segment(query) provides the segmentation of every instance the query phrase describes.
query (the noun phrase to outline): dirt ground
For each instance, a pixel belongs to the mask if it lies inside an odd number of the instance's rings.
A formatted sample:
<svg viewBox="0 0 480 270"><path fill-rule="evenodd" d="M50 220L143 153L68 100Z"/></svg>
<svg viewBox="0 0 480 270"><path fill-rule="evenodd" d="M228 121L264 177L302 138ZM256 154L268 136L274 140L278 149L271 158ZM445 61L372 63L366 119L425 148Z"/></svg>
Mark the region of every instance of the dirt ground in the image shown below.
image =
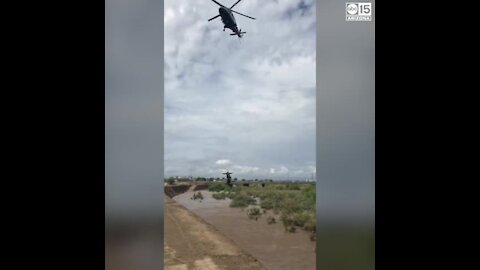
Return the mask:
<svg viewBox="0 0 480 270"><path fill-rule="evenodd" d="M243 269L264 269L260 263L253 257L237 246L237 245L214 228L168 197L165 198L164 241L164 265L166 270L192 270Z"/></svg>
<svg viewBox="0 0 480 270"><path fill-rule="evenodd" d="M204 200L192 200L193 191L188 191L173 198L178 204L185 207L197 216L233 241L238 247L252 255L261 263L264 268L272 270L281 270L285 269L294 270L316 270L316 254L315 250L316 242L310 240L311 233L300 229L293 233L286 232L284 226L276 215L278 222L274 224L267 224L267 216L276 216L269 211L265 213L257 220L253 220L248 217L244 209L229 207L230 199L217 200L212 197L212 192L206 191L202 191Z"/></svg>

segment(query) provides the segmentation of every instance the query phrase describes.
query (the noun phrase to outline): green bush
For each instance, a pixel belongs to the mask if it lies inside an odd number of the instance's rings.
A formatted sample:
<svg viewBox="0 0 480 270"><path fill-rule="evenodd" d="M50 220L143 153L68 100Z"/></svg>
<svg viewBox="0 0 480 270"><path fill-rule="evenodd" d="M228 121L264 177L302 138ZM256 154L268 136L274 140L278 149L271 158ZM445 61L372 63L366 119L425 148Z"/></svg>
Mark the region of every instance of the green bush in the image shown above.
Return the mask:
<svg viewBox="0 0 480 270"><path fill-rule="evenodd" d="M310 221L314 220L313 213L311 213L307 211L305 211L298 213L294 213L293 216L294 225L297 226L301 227L303 228L307 222L312 222Z"/></svg>
<svg viewBox="0 0 480 270"><path fill-rule="evenodd" d="M294 233L296 231L296 227L291 225L289 226L287 226L286 229L287 232Z"/></svg>
<svg viewBox="0 0 480 270"><path fill-rule="evenodd" d="M283 210L283 211L280 218L287 231L291 231L290 225L291 226L297 226L303 228L304 230L311 231L315 231L316 229L316 224L315 213L310 211L294 212L288 212L287 210Z"/></svg>
<svg viewBox="0 0 480 270"><path fill-rule="evenodd" d="M258 218L262 215L260 209L261 208L255 207L253 208L251 208L247 210L247 214L250 219L253 219L258 220Z"/></svg>
<svg viewBox="0 0 480 270"><path fill-rule="evenodd" d="M230 207L246 207L251 204L255 204L255 200L250 196L244 192L240 192L240 193L234 195L230 204Z"/></svg>
<svg viewBox="0 0 480 270"><path fill-rule="evenodd" d="M280 215L279 219L283 224L286 230L292 232L299 228L312 232L316 229L315 209L316 197L315 184L299 183L287 183L281 184L266 185L264 188L259 184L253 184L248 187L240 186L226 190L225 194L217 195L219 199L225 197L232 199L230 207L245 207L256 203L256 197L260 200L259 206L263 209L264 213L268 210L272 210L275 215ZM227 188L225 184L221 187ZM218 185L223 183L215 183Z"/></svg>
<svg viewBox="0 0 480 270"><path fill-rule="evenodd" d="M316 220L309 220L306 222L305 223L303 227L304 230L313 232L314 234L316 231Z"/></svg>
<svg viewBox="0 0 480 270"><path fill-rule="evenodd" d="M289 190L300 190L300 185L296 183L290 183L286 185L286 189Z"/></svg>
<svg viewBox="0 0 480 270"><path fill-rule="evenodd" d="M222 200L226 198L227 197L227 193L225 192L217 192L219 193L214 193L213 192L212 197L218 200Z"/></svg>
<svg viewBox="0 0 480 270"><path fill-rule="evenodd" d="M227 189L227 185L221 182L209 182L208 185L208 190L213 192L217 192L222 191L226 189Z"/></svg>
<svg viewBox="0 0 480 270"><path fill-rule="evenodd" d="M203 195L200 191L195 193L194 193L192 198L190 198L194 200L198 199L203 200L204 198L203 199Z"/></svg>
<svg viewBox="0 0 480 270"><path fill-rule="evenodd" d="M270 224L276 223L276 219L272 216L268 216L270 217L267 217L267 223Z"/></svg>
<svg viewBox="0 0 480 270"><path fill-rule="evenodd" d="M290 214L282 213L280 217L280 218L282 222L285 227L286 228L287 228L294 225L294 219L292 215Z"/></svg>
<svg viewBox="0 0 480 270"><path fill-rule="evenodd" d="M265 209L269 209L268 210L273 208L273 201L269 199L264 199L262 200L261 201L260 206Z"/></svg>

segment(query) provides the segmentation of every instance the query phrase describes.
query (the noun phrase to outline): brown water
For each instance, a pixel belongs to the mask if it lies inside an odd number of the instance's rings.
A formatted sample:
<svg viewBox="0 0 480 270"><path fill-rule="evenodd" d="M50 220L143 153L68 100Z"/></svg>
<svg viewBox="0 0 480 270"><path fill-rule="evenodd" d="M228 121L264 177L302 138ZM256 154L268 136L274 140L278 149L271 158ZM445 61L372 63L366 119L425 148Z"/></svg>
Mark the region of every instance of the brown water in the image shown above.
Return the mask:
<svg viewBox="0 0 480 270"><path fill-rule="evenodd" d="M268 224L266 220L267 216L274 215L270 211L260 217L257 221L249 219L246 213L239 208L229 208L230 200L217 200L212 197L212 192L206 191L201 191L204 197L204 201L195 200L191 200L194 191L187 191L187 192L174 197L177 202L184 206L238 244L242 248L256 258L268 269L274 270L281 269L316 269L316 265L315 242L311 241L309 233L300 229L293 233L286 232L284 227L278 219L276 224Z"/></svg>

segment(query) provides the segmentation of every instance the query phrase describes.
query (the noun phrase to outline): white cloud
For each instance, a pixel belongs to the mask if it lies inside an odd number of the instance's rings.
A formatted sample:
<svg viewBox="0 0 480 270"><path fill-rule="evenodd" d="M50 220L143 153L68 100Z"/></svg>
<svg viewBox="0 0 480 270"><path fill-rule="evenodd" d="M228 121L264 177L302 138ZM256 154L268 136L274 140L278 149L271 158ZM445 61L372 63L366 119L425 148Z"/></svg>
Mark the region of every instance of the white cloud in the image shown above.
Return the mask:
<svg viewBox="0 0 480 270"><path fill-rule="evenodd" d="M289 172L288 168L284 166L280 166L280 168L278 172L280 174L285 174L289 173Z"/></svg>
<svg viewBox="0 0 480 270"><path fill-rule="evenodd" d="M230 160L226 159L220 159L222 160L217 160L215 163L218 165L223 165L221 166L228 165L232 164L232 162Z"/></svg>

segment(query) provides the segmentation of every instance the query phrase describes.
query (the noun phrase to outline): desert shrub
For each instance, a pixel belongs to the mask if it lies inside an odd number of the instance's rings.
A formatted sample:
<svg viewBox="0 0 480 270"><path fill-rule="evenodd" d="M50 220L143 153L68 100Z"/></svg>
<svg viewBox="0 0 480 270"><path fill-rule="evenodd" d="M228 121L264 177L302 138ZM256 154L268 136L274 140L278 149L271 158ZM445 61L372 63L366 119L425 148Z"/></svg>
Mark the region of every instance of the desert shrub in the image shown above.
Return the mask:
<svg viewBox="0 0 480 270"><path fill-rule="evenodd" d="M287 225L286 230L287 232L294 233L296 231L296 227L292 225L288 226Z"/></svg>
<svg viewBox="0 0 480 270"><path fill-rule="evenodd" d="M256 207L252 207L254 208L251 208L247 210L247 214L250 219L253 219L258 220L258 218L262 215L260 209L261 208Z"/></svg>
<svg viewBox="0 0 480 270"><path fill-rule="evenodd" d="M248 189L247 190L246 188L245 193L250 196L255 197L257 194L255 190L256 189L250 188Z"/></svg>
<svg viewBox="0 0 480 270"><path fill-rule="evenodd" d="M288 194L282 194L283 196L278 200L278 204L275 205L275 208L280 208L281 212L286 214L290 214L298 212L302 210L302 206L300 201L301 199L294 196L296 194L290 194L286 193Z"/></svg>
<svg viewBox="0 0 480 270"><path fill-rule="evenodd" d="M314 220L310 220L306 221L303 227L303 229L307 231L316 232L316 221Z"/></svg>
<svg viewBox="0 0 480 270"><path fill-rule="evenodd" d="M296 192L292 192L294 191L283 194L284 196L280 202L279 208L284 212L292 213L296 212L309 211L315 212L315 200L307 194L295 191Z"/></svg>
<svg viewBox="0 0 480 270"><path fill-rule="evenodd" d="M232 198L237 194L233 192L228 192L227 194L226 192L226 197L230 199L234 199Z"/></svg>
<svg viewBox="0 0 480 270"><path fill-rule="evenodd" d="M286 228L287 228L294 225L294 219L292 215L290 214L282 213L280 217L280 218L282 222L285 227Z"/></svg>
<svg viewBox="0 0 480 270"><path fill-rule="evenodd" d="M316 193L314 184L296 183L287 183L283 184L267 185L263 187L259 184L253 184L248 187L239 186L228 190L225 195L217 195L220 196L225 196L232 199L230 207L246 207L255 203L259 199L260 212L263 208L264 213L268 210L272 210L273 214L281 216L276 221L280 220L288 231L293 231L298 227L308 231L314 231L316 226L315 213ZM293 226L295 229L291 228Z"/></svg>
<svg viewBox="0 0 480 270"><path fill-rule="evenodd" d="M309 185L308 187L303 190L302 191L302 195L305 200L309 205L313 205L314 207L316 200L316 193L315 186L313 185Z"/></svg>
<svg viewBox="0 0 480 270"><path fill-rule="evenodd" d="M234 195L230 204L230 207L246 207L251 204L255 204L255 200L250 196L244 192L240 192L240 193Z"/></svg>
<svg viewBox="0 0 480 270"><path fill-rule="evenodd" d="M260 206L265 209L272 209L273 207L273 201L270 199L266 199L268 198L261 200Z"/></svg>
<svg viewBox="0 0 480 270"><path fill-rule="evenodd" d="M190 198L194 200L198 199L203 200L204 198L203 199L203 195L200 191L195 193L194 193L192 198Z"/></svg>
<svg viewBox="0 0 480 270"><path fill-rule="evenodd" d="M276 221L275 217L271 216L267 217L267 223L270 224L276 223Z"/></svg>
<svg viewBox="0 0 480 270"><path fill-rule="evenodd" d="M288 228L291 226L297 226L303 228L304 230L311 231L315 231L316 229L316 224L315 213L310 211L294 212L283 211L280 218L286 230L292 230Z"/></svg>
<svg viewBox="0 0 480 270"><path fill-rule="evenodd" d="M224 185L226 184L219 182L221 183L215 182L212 182L208 183L208 190L213 192L217 192L222 191L226 189L227 189L227 185Z"/></svg>
<svg viewBox="0 0 480 270"><path fill-rule="evenodd" d="M226 198L227 197L227 193L225 192L216 192L218 193L214 193L213 192L212 197L218 200L222 200Z"/></svg>
<svg viewBox="0 0 480 270"><path fill-rule="evenodd" d="M286 195L279 192L271 191L265 191L258 195L261 201L261 203L260 204L262 208L267 209L277 209L281 206L281 202L282 202L285 196Z"/></svg>
<svg viewBox="0 0 480 270"><path fill-rule="evenodd" d="M296 183L288 183L285 188L288 190L300 190L300 185Z"/></svg>
<svg viewBox="0 0 480 270"><path fill-rule="evenodd" d="M295 226L303 227L308 223L310 227L311 227L314 220L314 214L310 212L306 211L302 211L304 212L298 212L293 214L292 216L294 223Z"/></svg>

